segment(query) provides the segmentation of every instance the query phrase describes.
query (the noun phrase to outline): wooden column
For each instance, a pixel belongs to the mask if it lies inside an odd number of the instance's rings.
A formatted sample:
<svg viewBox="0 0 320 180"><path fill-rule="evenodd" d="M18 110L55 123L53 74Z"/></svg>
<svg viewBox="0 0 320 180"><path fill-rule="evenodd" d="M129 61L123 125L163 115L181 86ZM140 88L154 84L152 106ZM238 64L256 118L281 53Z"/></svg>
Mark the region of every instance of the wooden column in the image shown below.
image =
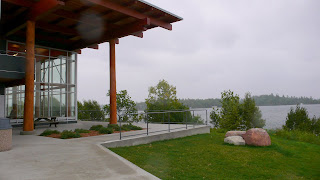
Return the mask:
<svg viewBox="0 0 320 180"><path fill-rule="evenodd" d="M25 76L25 95L24 112L24 116L23 131L33 131L34 129L34 119L33 115L34 105L34 62L35 56L34 52L35 40L35 21L28 20L27 22L26 39L26 55Z"/></svg>
<svg viewBox="0 0 320 180"><path fill-rule="evenodd" d="M117 124L117 113L116 96L116 74L115 51L115 46L116 42L114 39L109 41L110 51L110 124Z"/></svg>

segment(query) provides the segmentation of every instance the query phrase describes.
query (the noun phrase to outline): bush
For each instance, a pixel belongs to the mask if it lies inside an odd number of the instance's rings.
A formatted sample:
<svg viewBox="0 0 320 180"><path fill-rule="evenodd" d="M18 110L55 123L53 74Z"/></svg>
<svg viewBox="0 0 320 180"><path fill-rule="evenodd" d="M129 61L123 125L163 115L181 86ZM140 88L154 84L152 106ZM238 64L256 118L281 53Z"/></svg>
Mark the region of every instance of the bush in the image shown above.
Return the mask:
<svg viewBox="0 0 320 180"><path fill-rule="evenodd" d="M108 124L108 128L111 128L115 131L119 131L120 129L120 128L118 124Z"/></svg>
<svg viewBox="0 0 320 180"><path fill-rule="evenodd" d="M74 132L79 133L90 133L90 131L85 129L75 129Z"/></svg>
<svg viewBox="0 0 320 180"><path fill-rule="evenodd" d="M311 129L311 122L308 116L308 112L307 112L306 108L302 107L301 108L298 104L295 109L293 108L290 109L290 111L287 116L286 121L286 122L283 128L289 130L295 130L306 131L310 131Z"/></svg>
<svg viewBox="0 0 320 180"><path fill-rule="evenodd" d="M265 125L265 121L262 117L261 111L259 109L256 105L254 99L252 98L250 93L246 93L245 98L241 103L239 96L234 94L231 90L225 91L221 93L221 102L222 106L220 110L213 108L213 110L210 114L211 122L215 128L220 128L230 130L245 130L256 127L257 128L261 128Z"/></svg>
<svg viewBox="0 0 320 180"><path fill-rule="evenodd" d="M81 137L79 133L74 132L70 130L71 131L65 130L61 133L61 139L64 139L77 138Z"/></svg>
<svg viewBox="0 0 320 180"><path fill-rule="evenodd" d="M311 120L308 116L308 112L305 107L300 107L298 104L295 109L293 108L290 109L290 111L287 116L285 125L282 127L286 130L292 131L293 130L303 131L312 133L318 135L320 134L320 118L313 117Z"/></svg>
<svg viewBox="0 0 320 180"><path fill-rule="evenodd" d="M89 129L91 130L98 131L102 128L104 127L101 125L94 125Z"/></svg>
<svg viewBox="0 0 320 180"><path fill-rule="evenodd" d="M113 133L113 129L111 128L109 128L103 127L99 129L99 133L102 134L112 134Z"/></svg>
<svg viewBox="0 0 320 180"><path fill-rule="evenodd" d="M272 133L269 133L286 139L299 141L304 142L313 143L311 144L316 144L320 145L320 137L310 132L303 131L297 130L293 130L289 131L284 129L279 129Z"/></svg>
<svg viewBox="0 0 320 180"><path fill-rule="evenodd" d="M122 126L121 129L121 130L125 131L136 130L142 130L142 128L131 124L126 124Z"/></svg>
<svg viewBox="0 0 320 180"><path fill-rule="evenodd" d="M40 134L40 136L48 136L52 134L60 134L60 131L56 130L54 130L46 129L45 131Z"/></svg>
<svg viewBox="0 0 320 180"><path fill-rule="evenodd" d="M311 131L315 134L320 135L320 116L318 119L315 117L313 117L311 121Z"/></svg>

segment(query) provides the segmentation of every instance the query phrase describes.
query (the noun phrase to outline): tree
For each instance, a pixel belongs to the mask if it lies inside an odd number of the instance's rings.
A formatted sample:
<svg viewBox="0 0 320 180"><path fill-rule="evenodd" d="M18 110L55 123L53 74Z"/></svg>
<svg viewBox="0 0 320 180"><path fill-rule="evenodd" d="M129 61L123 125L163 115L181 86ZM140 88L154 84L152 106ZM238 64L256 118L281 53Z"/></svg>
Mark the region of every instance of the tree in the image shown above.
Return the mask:
<svg viewBox="0 0 320 180"><path fill-rule="evenodd" d="M255 127L261 128L265 126L265 121L266 120L262 119L262 115L260 110L256 105L255 101L251 95L250 93L246 93L241 107L242 111L242 120L243 120L242 124L244 124L245 129L249 129Z"/></svg>
<svg viewBox="0 0 320 180"><path fill-rule="evenodd" d="M290 111L287 115L286 122L284 126L284 129L291 130L311 131L311 121L309 117L308 116L308 112L305 108L298 105L297 105L295 109L293 108L290 109Z"/></svg>
<svg viewBox="0 0 320 180"><path fill-rule="evenodd" d="M320 117L318 118L315 117L315 116L311 119L309 118L307 109L298 105L297 105L295 109L293 108L290 109L290 111L287 116L285 125L282 127L286 130L290 130L289 131L295 130L307 132L310 132L314 134L319 135L320 133Z"/></svg>
<svg viewBox="0 0 320 180"><path fill-rule="evenodd" d="M103 121L105 120L105 116L104 112L101 107L101 106L97 101L93 100L87 100L89 101L84 100L83 103L79 102L79 101L77 102L78 110L78 119L83 120L98 120Z"/></svg>
<svg viewBox="0 0 320 180"><path fill-rule="evenodd" d="M119 115L122 115L119 117L123 118L121 120L125 122L130 120L131 121L138 121L138 119L136 113L138 112L136 108L136 103L132 100L127 91L128 90L122 90L118 93L117 91L116 95L117 111L118 116ZM106 114L110 114L110 105L108 104L103 107ZM107 95L108 96L110 96L110 90Z"/></svg>
<svg viewBox="0 0 320 180"><path fill-rule="evenodd" d="M240 111L240 104L239 100L240 100L239 96L234 94L231 90L222 92L221 97L221 102L222 106L220 112L220 119L219 123L221 128L230 130L233 129L239 129L240 127L241 122Z"/></svg>
<svg viewBox="0 0 320 180"><path fill-rule="evenodd" d="M235 95L232 91L228 90L230 91L225 91L221 93L221 101L222 106L220 110L214 108L210 115L211 123L217 128L221 128L229 130L244 130L249 129L255 127L263 127L266 121L261 118L262 117L261 113L259 109L255 104L255 102L250 93L246 93L245 98L241 104L240 99L238 95Z"/></svg>
<svg viewBox="0 0 320 180"><path fill-rule="evenodd" d="M167 111L172 110L170 111L179 110L189 110L189 108L180 102L179 102L177 97L176 95L177 91L175 86L171 85L166 81L164 80L160 80L158 84L155 86L151 86L149 89L149 94L147 99L146 100L146 106L147 104L146 112L154 112ZM191 121L195 121L195 119L192 119L191 113L186 111L187 112L175 112L159 114L160 113L154 114L149 114L148 117L148 121L153 122L165 122L169 121L172 122L182 122L186 121L186 118L189 122Z"/></svg>

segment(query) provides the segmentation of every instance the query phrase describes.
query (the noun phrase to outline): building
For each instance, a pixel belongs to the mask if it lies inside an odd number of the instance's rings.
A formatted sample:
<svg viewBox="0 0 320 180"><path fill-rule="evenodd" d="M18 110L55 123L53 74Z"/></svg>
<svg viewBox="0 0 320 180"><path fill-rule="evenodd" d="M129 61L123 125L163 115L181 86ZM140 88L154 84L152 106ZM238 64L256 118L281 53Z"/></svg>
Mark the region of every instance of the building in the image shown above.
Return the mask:
<svg viewBox="0 0 320 180"><path fill-rule="evenodd" d="M23 134L32 134L34 127L34 120L40 118L57 117L61 121L77 121L77 56L83 48L91 48L98 49L100 43L109 42L110 46L110 102L111 108L110 123L117 123L116 106L116 89L115 46L119 43L119 39L130 35L142 38L144 31L157 27L172 30L172 23L183 20L182 18L142 0L1 0L0 41L0 117L10 117L14 122L23 123Z"/></svg>

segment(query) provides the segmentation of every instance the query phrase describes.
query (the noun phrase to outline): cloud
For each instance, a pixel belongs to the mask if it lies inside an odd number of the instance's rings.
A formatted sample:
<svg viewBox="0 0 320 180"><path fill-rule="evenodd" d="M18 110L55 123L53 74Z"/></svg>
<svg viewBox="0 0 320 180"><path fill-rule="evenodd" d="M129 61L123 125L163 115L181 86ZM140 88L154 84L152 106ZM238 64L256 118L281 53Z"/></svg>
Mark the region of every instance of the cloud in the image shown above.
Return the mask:
<svg viewBox="0 0 320 180"><path fill-rule="evenodd" d="M319 49L320 45L320 13L318 9L320 1L314 0L305 1L291 0L250 1L252 0L236 1L210 0L194 1L188 0L184 1L178 0L174 1L166 0L159 1L148 0L152 3L179 15L185 20L173 24L173 32L160 28L156 28L144 33L144 38L128 37L122 38L116 48L117 68L117 90L127 89L131 97L137 101L143 101L148 96L148 87L155 85L161 79L165 79L177 87L179 98L218 98L223 90L231 89L242 96L248 91L255 95L275 93L276 94L294 96L312 96L319 99L320 79L320 53ZM102 103L108 102L105 95L109 87L109 53L108 43L103 43L98 50L85 50L79 55L78 86L78 99L94 99Z"/></svg>

